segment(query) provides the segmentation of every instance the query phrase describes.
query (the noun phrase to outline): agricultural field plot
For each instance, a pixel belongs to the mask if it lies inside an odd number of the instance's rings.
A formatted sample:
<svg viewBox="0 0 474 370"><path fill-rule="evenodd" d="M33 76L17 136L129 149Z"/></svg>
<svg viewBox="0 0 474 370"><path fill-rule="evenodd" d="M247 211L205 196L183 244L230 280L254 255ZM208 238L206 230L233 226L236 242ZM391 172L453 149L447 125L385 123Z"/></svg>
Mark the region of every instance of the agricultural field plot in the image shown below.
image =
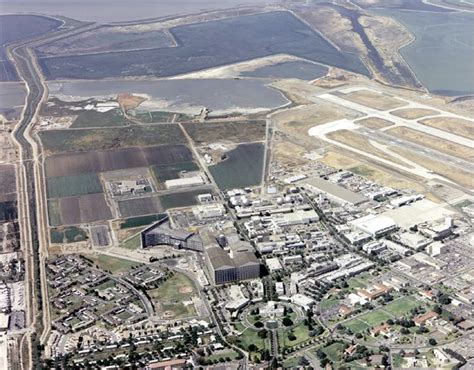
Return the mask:
<svg viewBox="0 0 474 370"><path fill-rule="evenodd" d="M189 123L183 125L186 131L191 137L196 144L200 145L208 143L221 142L226 142L239 143L246 142L261 141L265 139L266 123L264 120L254 120L250 121L213 122L197 123Z"/></svg>
<svg viewBox="0 0 474 370"><path fill-rule="evenodd" d="M163 184L165 181L178 178L180 173L184 171L186 172L199 170L199 166L195 162L191 161L192 162L185 162L173 164L165 165L153 166L152 169L153 174L157 182Z"/></svg>
<svg viewBox="0 0 474 370"><path fill-rule="evenodd" d="M102 151L93 151L81 153L67 153L59 154L47 157L45 164L46 173L48 177L68 176L86 173L103 172L139 167L146 167L154 165L165 165L191 161L193 159L192 154L188 147L184 145L161 145L163 146L140 148L130 148Z"/></svg>
<svg viewBox="0 0 474 370"><path fill-rule="evenodd" d="M438 115L439 113L440 112L434 110L422 108L404 108L399 110L391 111L390 114L405 119L412 120L422 118L427 116Z"/></svg>
<svg viewBox="0 0 474 370"><path fill-rule="evenodd" d="M54 130L40 131L39 135L45 151L50 154L62 152L81 152L93 150L100 150L115 149L139 146L139 147L152 146L171 143L176 144L185 144L186 140L182 132L178 126L173 124L164 124L153 126L133 126L117 128L97 129L86 129L76 130L72 129L62 130Z"/></svg>
<svg viewBox="0 0 474 370"><path fill-rule="evenodd" d="M138 48L148 49L174 46L175 42L169 33L159 30L144 31L140 29L141 25L135 26L102 26L96 29L84 32L52 42L42 45L37 50L38 54L42 56L53 56L94 53L96 52L121 51L134 50Z"/></svg>
<svg viewBox="0 0 474 370"><path fill-rule="evenodd" d="M375 109L383 111L399 108L407 105L407 103L398 99L397 98L373 91L364 89L344 94L340 93L334 94L347 100Z"/></svg>
<svg viewBox="0 0 474 370"><path fill-rule="evenodd" d="M428 134L424 133L420 131L404 127L395 127L397 128L389 129L387 132L396 137L410 141L422 146L439 151L443 153L470 161L474 160L474 148L470 148L466 146Z"/></svg>
<svg viewBox="0 0 474 370"><path fill-rule="evenodd" d="M108 220L112 218L112 214L103 194L91 194L75 197L61 198L59 201L59 205L61 224L70 225L86 223L98 221Z"/></svg>
<svg viewBox="0 0 474 370"><path fill-rule="evenodd" d="M394 316L398 318L407 314L414 308L418 307L422 304L413 298L409 297L403 297L392 302L384 306L384 310L388 312Z"/></svg>
<svg viewBox="0 0 474 370"><path fill-rule="evenodd" d="M102 186L98 176L96 173L86 173L86 174L70 176L56 177L46 178L47 194L47 198L62 198L66 197L90 194L99 193L103 192Z"/></svg>
<svg viewBox="0 0 474 370"><path fill-rule="evenodd" d="M61 225L62 221L61 220L61 215L60 210L59 199L51 199L47 201L48 215L49 225L52 226L56 226Z"/></svg>
<svg viewBox="0 0 474 370"><path fill-rule="evenodd" d="M119 201L118 204L119 211L122 218L127 218L137 216L155 214L162 212L164 210L160 202L159 197L155 196L150 197L142 197L138 198Z"/></svg>
<svg viewBox="0 0 474 370"><path fill-rule="evenodd" d="M198 204L197 197L198 195L208 193L213 193L213 187L202 187L198 190L194 190L178 192L173 193L159 196L160 203L164 211L173 208L185 207L189 207Z"/></svg>
<svg viewBox="0 0 474 370"><path fill-rule="evenodd" d="M71 243L84 241L88 239L88 235L86 231L80 228L76 227L64 227L60 228L54 228L50 229L50 237L51 243L58 244L67 243Z"/></svg>
<svg viewBox="0 0 474 370"><path fill-rule="evenodd" d="M262 176L265 146L260 143L252 143L250 144L240 144L237 148L226 153L228 158L218 164L208 167L211 173L218 186L222 190L241 187L255 186L259 185L262 180Z"/></svg>
<svg viewBox="0 0 474 370"><path fill-rule="evenodd" d="M166 217L166 214L155 214L157 215L152 215L135 217L129 218L120 223L120 229L135 228L142 226L146 226L161 220Z"/></svg>
<svg viewBox="0 0 474 370"><path fill-rule="evenodd" d="M222 20L178 26L170 30L178 43L177 47L161 48L112 53L100 53L87 55L41 58L39 62L47 79L98 79L110 77L148 75L166 77L267 56L284 53L368 75L368 71L358 57L353 54L346 54L338 50L316 32L290 13L285 11L276 11L267 13L229 18Z"/></svg>
<svg viewBox="0 0 474 370"><path fill-rule="evenodd" d="M6 201L4 202L0 202L0 222L4 221L8 221L15 220L18 218L17 201Z"/></svg>
<svg viewBox="0 0 474 370"><path fill-rule="evenodd" d="M185 275L180 273L174 272L173 276L162 283L158 288L147 291L160 316L164 319L177 319L189 317L196 315L196 310L193 303L191 303L192 299L197 297L197 290L193 282Z"/></svg>
<svg viewBox="0 0 474 370"><path fill-rule="evenodd" d="M110 244L109 229L108 225L99 225L91 227L90 231L92 242L94 246L99 247L107 246Z"/></svg>
<svg viewBox="0 0 474 370"><path fill-rule="evenodd" d="M27 15L0 15L0 24L2 25L0 35L0 81L14 81L18 80L18 77L14 67L8 59L6 53L6 46L15 42L44 34L58 28L62 23L61 21L51 18L41 16Z"/></svg>
<svg viewBox="0 0 474 370"><path fill-rule="evenodd" d="M16 198L16 178L15 167L12 165L0 165L0 202L9 201L14 201Z"/></svg>
<svg viewBox="0 0 474 370"><path fill-rule="evenodd" d="M370 118L366 118L360 119L354 122L356 124L373 130L380 129L394 125L394 123L381 118L375 117L368 117Z"/></svg>
<svg viewBox="0 0 474 370"><path fill-rule="evenodd" d="M466 137L470 139L474 140L474 121L471 121L457 118L449 117L435 117L433 118L429 118L419 121L421 124L439 129L447 132Z"/></svg>
<svg viewBox="0 0 474 370"><path fill-rule="evenodd" d="M70 127L71 128L84 128L107 127L116 127L125 126L134 123L127 119L119 109L114 109L107 112L101 112L93 110L88 110L80 112Z"/></svg>

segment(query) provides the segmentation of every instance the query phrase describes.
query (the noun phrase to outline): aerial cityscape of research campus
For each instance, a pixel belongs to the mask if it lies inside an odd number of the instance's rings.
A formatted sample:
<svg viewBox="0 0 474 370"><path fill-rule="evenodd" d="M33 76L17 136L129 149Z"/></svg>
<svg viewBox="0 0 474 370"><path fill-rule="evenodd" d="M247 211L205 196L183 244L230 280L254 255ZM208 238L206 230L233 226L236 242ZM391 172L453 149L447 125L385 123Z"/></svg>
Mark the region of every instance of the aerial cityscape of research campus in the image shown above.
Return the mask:
<svg viewBox="0 0 474 370"><path fill-rule="evenodd" d="M0 0L0 370L83 369L216 369L474 369L474 0Z"/></svg>

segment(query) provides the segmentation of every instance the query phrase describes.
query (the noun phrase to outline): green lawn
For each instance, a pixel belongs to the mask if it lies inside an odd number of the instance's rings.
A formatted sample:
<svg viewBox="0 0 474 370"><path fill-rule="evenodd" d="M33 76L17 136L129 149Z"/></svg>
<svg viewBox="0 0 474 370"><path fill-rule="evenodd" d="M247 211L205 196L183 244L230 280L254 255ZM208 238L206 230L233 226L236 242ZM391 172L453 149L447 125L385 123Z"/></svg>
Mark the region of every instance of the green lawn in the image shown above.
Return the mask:
<svg viewBox="0 0 474 370"><path fill-rule="evenodd" d="M390 315L380 310L377 310L373 311L358 317L358 319L366 323L371 327L373 327L379 325L384 322L385 322L389 319L394 318Z"/></svg>
<svg viewBox="0 0 474 370"><path fill-rule="evenodd" d="M299 325L290 330L285 332L283 335L284 342L284 346L291 347L299 344L309 339L309 332L308 327L303 324L305 323L300 323ZM292 331L296 338L296 339L292 341L288 339L288 334Z"/></svg>
<svg viewBox="0 0 474 370"><path fill-rule="evenodd" d="M90 260L101 269L108 271L113 274L117 274L118 273L123 272L133 267L139 266L140 263L128 260L101 254L92 254L84 256Z"/></svg>
<svg viewBox="0 0 474 370"><path fill-rule="evenodd" d="M257 348L257 353L261 353L263 350L268 349L270 350L270 346L269 339L263 339L258 336L258 331L251 329L246 329L238 339L239 345L246 350L248 350L249 345L254 344Z"/></svg>
<svg viewBox="0 0 474 370"><path fill-rule="evenodd" d="M356 277L351 279L347 282L350 288L355 289L367 288L367 280L361 277Z"/></svg>
<svg viewBox="0 0 474 370"><path fill-rule="evenodd" d="M363 322L357 319L353 319L343 324L343 326L348 328L355 334L362 332L370 328L370 326Z"/></svg>
<svg viewBox="0 0 474 370"><path fill-rule="evenodd" d="M407 314L414 308L420 306L420 303L414 300L413 298L409 297L404 297L397 300L386 305L383 309L398 318Z"/></svg>
<svg viewBox="0 0 474 370"><path fill-rule="evenodd" d="M323 348L323 352L325 352L329 359L333 362L340 362L342 358L346 346L345 344L340 342L336 342L327 347Z"/></svg>
<svg viewBox="0 0 474 370"><path fill-rule="evenodd" d="M232 350L227 350L229 351L226 351L211 355L211 356L206 357L206 359L211 361L216 360L220 360L218 359L224 358L224 359L228 357L232 360L233 360L238 357L238 353Z"/></svg>
<svg viewBox="0 0 474 370"><path fill-rule="evenodd" d="M326 310L340 303L340 300L337 298L333 296L329 297L322 300L321 299L320 305L320 309L322 310Z"/></svg>

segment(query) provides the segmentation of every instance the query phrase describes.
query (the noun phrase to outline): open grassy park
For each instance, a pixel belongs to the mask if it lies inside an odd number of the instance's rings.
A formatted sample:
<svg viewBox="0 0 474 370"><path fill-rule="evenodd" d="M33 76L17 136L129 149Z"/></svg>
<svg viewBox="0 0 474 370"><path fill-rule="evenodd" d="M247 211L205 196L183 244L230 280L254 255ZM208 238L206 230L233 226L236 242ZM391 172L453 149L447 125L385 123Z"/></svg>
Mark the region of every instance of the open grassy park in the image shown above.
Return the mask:
<svg viewBox="0 0 474 370"><path fill-rule="evenodd" d="M198 294L194 284L186 275L175 272L170 278L161 284L158 288L147 291L154 304L158 313L166 319L173 319L189 317L197 314L193 303L191 303L192 298Z"/></svg>

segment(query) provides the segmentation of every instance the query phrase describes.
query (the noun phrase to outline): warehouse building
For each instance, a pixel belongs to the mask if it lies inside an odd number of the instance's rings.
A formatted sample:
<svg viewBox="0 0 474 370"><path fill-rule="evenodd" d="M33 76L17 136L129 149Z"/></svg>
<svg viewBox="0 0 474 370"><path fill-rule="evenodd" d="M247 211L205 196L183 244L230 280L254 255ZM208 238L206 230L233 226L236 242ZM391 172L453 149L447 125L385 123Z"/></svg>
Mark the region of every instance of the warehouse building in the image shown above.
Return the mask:
<svg viewBox="0 0 474 370"><path fill-rule="evenodd" d="M256 257L254 253L245 246L243 248L235 247L228 252L217 245L206 248L206 264L212 281L215 285L235 282L252 279L259 278L261 274L261 266L259 261Z"/></svg>
<svg viewBox="0 0 474 370"><path fill-rule="evenodd" d="M141 236L141 244L142 248L146 248L158 245L167 245L179 249L185 249L203 252L203 242L198 234L182 230L171 229L168 216L142 231Z"/></svg>
<svg viewBox="0 0 474 370"><path fill-rule="evenodd" d="M338 203L343 204L349 204L355 206L367 202L369 199L361 194L353 192L343 187L326 180L319 178L315 177L307 180L303 183L306 188L314 192L319 193L323 193L329 198Z"/></svg>
<svg viewBox="0 0 474 370"><path fill-rule="evenodd" d="M348 223L351 226L355 229L363 232L370 235L371 237L375 237L377 238L388 234L398 229L398 225L389 217L381 215L376 216L374 215L368 215L363 217L362 217Z"/></svg>

